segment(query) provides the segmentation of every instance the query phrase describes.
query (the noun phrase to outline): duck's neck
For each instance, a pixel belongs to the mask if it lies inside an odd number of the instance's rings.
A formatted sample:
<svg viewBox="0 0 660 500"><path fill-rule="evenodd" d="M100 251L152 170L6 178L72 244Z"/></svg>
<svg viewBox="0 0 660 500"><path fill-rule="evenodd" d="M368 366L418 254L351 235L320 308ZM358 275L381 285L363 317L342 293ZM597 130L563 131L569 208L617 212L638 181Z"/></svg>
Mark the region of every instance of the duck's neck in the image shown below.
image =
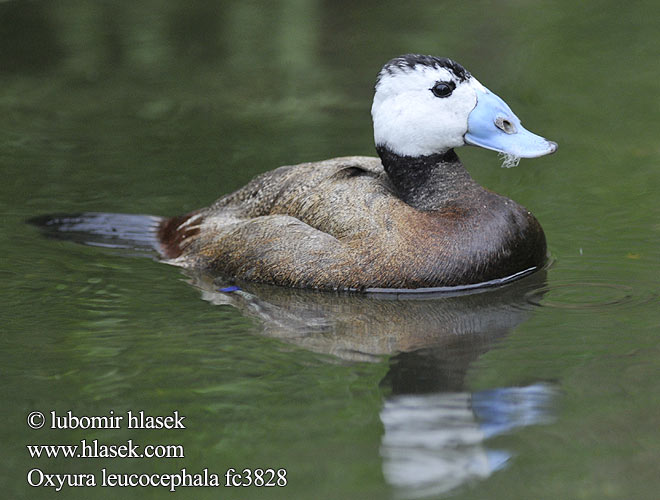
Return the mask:
<svg viewBox="0 0 660 500"><path fill-rule="evenodd" d="M382 146L377 146L377 151L381 159L383 166L396 190L398 196L408 204L420 210L436 210L457 199L471 190L479 187L464 167L452 148L444 153L415 157L399 155Z"/></svg>

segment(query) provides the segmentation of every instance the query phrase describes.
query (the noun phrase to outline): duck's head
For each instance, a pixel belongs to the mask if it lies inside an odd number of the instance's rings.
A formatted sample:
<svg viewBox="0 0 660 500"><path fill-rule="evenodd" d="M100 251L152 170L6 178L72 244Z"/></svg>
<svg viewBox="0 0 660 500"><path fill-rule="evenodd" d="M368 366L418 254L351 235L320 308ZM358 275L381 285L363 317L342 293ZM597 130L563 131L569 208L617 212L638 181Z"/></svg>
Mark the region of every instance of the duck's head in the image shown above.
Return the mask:
<svg viewBox="0 0 660 500"><path fill-rule="evenodd" d="M485 87L464 68L450 59L409 54L391 60L383 67L378 76L372 110L375 140L377 148L384 148L397 155L418 157L446 152L451 149L465 145L474 145L516 157L537 157L552 153L557 149L557 144L534 134L523 128L519 119L504 101Z"/></svg>

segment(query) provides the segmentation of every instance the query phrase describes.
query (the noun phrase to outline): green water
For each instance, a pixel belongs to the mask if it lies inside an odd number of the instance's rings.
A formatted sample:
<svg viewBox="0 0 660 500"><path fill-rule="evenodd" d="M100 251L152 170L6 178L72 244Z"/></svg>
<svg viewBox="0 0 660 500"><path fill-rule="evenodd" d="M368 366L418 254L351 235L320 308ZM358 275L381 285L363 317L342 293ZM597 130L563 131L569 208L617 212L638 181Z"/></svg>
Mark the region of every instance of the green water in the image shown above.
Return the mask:
<svg viewBox="0 0 660 500"><path fill-rule="evenodd" d="M660 359L658 291L660 276L660 4L651 1L523 2L327 2L300 0L262 2L146 1L134 2L0 2L0 239L2 243L2 408L0 485L4 498L161 498L169 495L166 487L29 487L27 475L32 468L47 474L110 473L162 474L210 469L224 485L226 469L286 469L287 487L177 488L177 498L384 498L421 495L467 499L656 499L660 451ZM453 57L508 102L529 129L561 144L557 154L502 170L494 153L470 148L458 153L480 183L529 207L543 225L554 262L547 272L511 286L473 296L399 300L342 296L255 288L242 295L217 293L209 279L130 254L45 238L24 220L37 214L94 211L176 215L208 204L258 174L279 165L353 154L374 154L369 111L376 72L387 59L410 51ZM185 429L115 429L31 429L25 420L31 411L88 416L126 415L129 410L154 415L184 414ZM81 439L109 444L172 444L184 447L185 458L31 458L25 445L79 444Z"/></svg>

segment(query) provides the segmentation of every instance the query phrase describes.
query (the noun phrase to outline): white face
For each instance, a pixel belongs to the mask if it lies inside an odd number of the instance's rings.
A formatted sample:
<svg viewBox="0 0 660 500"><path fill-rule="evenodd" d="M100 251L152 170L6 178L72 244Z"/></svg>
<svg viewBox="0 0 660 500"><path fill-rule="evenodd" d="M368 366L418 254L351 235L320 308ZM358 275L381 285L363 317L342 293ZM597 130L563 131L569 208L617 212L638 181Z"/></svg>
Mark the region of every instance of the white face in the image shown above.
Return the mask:
<svg viewBox="0 0 660 500"><path fill-rule="evenodd" d="M488 92L474 77L469 77L463 82L447 68L417 65L413 68L402 68L383 73L377 85L372 108L375 142L377 146L382 146L399 155L408 156L418 156L443 153L452 148L463 146L465 142L464 137L468 129L468 117L477 104L477 90ZM431 89L439 82L446 82L455 87L449 96L437 97Z"/></svg>

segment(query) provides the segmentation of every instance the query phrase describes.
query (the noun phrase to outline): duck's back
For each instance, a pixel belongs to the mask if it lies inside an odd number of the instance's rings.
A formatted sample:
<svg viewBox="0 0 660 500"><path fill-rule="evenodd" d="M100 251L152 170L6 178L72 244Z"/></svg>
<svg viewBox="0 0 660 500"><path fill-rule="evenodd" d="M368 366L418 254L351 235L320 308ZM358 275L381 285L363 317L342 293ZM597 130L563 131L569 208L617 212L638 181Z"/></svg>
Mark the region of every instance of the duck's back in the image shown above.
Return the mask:
<svg viewBox="0 0 660 500"><path fill-rule="evenodd" d="M320 162L281 167L256 178L241 189L220 199L208 208L185 216L164 220L159 233L164 255L177 265L209 269L229 277L290 286L330 289L405 288L462 285L498 278L538 265L545 256L545 242L539 224L524 208L507 199L478 187L438 210L420 211L399 199L378 158L364 157L345 157ZM522 263L517 249L526 240L525 248ZM499 255L499 262L493 262L493 255Z"/></svg>

